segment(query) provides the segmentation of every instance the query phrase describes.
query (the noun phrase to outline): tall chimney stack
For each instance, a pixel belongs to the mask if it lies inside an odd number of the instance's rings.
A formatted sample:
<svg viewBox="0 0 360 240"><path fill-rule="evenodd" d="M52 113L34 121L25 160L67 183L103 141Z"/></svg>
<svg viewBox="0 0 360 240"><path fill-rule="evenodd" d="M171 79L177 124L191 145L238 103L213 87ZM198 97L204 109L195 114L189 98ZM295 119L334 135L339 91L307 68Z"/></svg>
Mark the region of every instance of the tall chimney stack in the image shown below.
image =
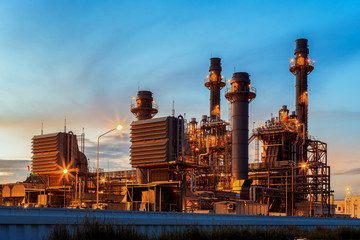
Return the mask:
<svg viewBox="0 0 360 240"><path fill-rule="evenodd" d="M314 68L314 63L308 57L309 52L307 39L295 39L296 47L294 53L296 59L291 59L290 66L289 70L296 76L296 90L295 106L296 114L298 122L298 129L299 135L302 140L302 144L299 148L298 155L298 159L303 162L307 161L307 148L306 141L308 138L308 80L308 74L312 72Z"/></svg>
<svg viewBox="0 0 360 240"><path fill-rule="evenodd" d="M138 91L136 102L131 104L131 111L135 116L138 120L144 120L153 118L158 112L157 106L154 101L152 96L152 92L150 91ZM140 168L136 168L137 180L138 184L146 184L147 182L148 174L146 169Z"/></svg>
<svg viewBox="0 0 360 240"><path fill-rule="evenodd" d="M314 68L313 63L308 57L309 52L308 43L308 39L295 39L296 47L294 53L296 59L292 59L290 65L290 70L296 77L296 96L295 100L296 110L297 119L300 125L300 131L305 133L305 138L307 138L308 128L308 82L307 84L308 79L308 75Z"/></svg>
<svg viewBox="0 0 360 240"><path fill-rule="evenodd" d="M158 113L157 107L153 99L151 91L138 91L137 97L136 99L136 103L131 105L131 111L135 116L138 120L143 120L150 119L155 115Z"/></svg>
<svg viewBox="0 0 360 240"><path fill-rule="evenodd" d="M225 97L229 100L232 105L232 172L232 176L234 180L248 180L248 142L249 108L249 104L256 96L255 89L251 88L249 74L245 72L237 72L232 75L231 87L230 91L227 91Z"/></svg>
<svg viewBox="0 0 360 240"><path fill-rule="evenodd" d="M225 82L221 75L222 68L221 65L221 59L219 58L211 58L210 61L210 65L209 70L210 74L207 77L205 81L205 85L210 91L210 117L212 120L215 119L220 119L220 93L221 89L225 86Z"/></svg>

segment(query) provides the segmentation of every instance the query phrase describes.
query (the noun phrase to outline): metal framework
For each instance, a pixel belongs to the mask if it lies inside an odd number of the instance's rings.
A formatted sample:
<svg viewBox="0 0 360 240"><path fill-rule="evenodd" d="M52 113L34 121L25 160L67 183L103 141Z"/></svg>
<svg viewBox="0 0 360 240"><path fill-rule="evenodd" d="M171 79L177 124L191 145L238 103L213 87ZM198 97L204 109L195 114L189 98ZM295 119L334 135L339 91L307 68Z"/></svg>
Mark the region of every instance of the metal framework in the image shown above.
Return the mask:
<svg viewBox="0 0 360 240"><path fill-rule="evenodd" d="M313 217L315 210L310 208L315 203L320 203L320 215L330 215L330 197L331 193L330 186L330 168L327 164L327 144L321 141L309 139L304 140L302 133L298 131L298 123L296 119L291 117L287 117L285 122L282 114L287 110L284 105L279 113L279 117L267 121L266 124L253 130L253 134L248 142L255 140L261 141L263 149L261 163L254 163L249 165L249 177L254 180L254 185L260 186L268 188L267 191L277 189L278 193L273 196L267 194L270 211L281 212L285 212L290 215L294 215L297 203L306 201L310 203L309 215ZM304 160L301 149L306 148L306 156ZM259 193L264 197L264 193Z"/></svg>

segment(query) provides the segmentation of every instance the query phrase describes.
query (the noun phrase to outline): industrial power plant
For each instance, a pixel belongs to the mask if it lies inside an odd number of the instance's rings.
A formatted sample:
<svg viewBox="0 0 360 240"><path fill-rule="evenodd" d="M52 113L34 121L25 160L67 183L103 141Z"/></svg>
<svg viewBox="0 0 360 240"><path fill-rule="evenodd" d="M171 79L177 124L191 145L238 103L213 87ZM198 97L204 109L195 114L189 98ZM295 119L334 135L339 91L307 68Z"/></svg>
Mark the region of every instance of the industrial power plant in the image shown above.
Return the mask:
<svg viewBox="0 0 360 240"><path fill-rule="evenodd" d="M2 185L1 205L10 206L54 207L107 209L137 211L208 213L251 215L297 216L332 216L336 212L330 182L330 167L327 163L327 143L310 136L308 129L308 76L314 69L314 62L309 57L308 39L297 39L295 43L294 58L290 60L289 69L295 78L295 110L291 111L286 105L280 106L277 115L249 131L249 109L252 101L259 97L252 83L256 86L256 79L251 79L248 72L234 72L231 79L227 80L222 76L222 64L220 58L211 58L209 72L203 84L210 90L210 111L198 119L194 118L186 119L182 116L157 116L158 108L151 91L139 91L129 107L135 118L131 124L130 141L130 164L133 170L104 172L98 165L95 172L88 167L88 160L84 153L85 134L77 135L71 132L62 132L38 135L32 138L32 174L23 182ZM220 105L222 95L229 103L231 119L227 121L222 119ZM254 144L254 162L249 163L249 144Z"/></svg>

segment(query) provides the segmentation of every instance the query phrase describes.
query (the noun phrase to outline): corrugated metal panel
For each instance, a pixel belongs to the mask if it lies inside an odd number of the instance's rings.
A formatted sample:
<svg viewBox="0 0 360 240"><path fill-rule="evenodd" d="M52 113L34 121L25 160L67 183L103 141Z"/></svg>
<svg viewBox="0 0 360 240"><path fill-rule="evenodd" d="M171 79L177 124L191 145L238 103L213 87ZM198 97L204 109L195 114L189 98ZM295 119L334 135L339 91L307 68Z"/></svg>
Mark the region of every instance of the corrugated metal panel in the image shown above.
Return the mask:
<svg viewBox="0 0 360 240"><path fill-rule="evenodd" d="M279 153L279 146L270 146L268 147L267 147L266 151L265 162L268 163L272 163L277 161Z"/></svg>
<svg viewBox="0 0 360 240"><path fill-rule="evenodd" d="M34 136L32 140L32 150L33 154L32 159L32 167L33 173L46 174L52 173L57 174L61 171L63 167L74 168L79 165L79 153L76 136L70 133L57 132L57 133Z"/></svg>
<svg viewBox="0 0 360 240"><path fill-rule="evenodd" d="M135 121L131 124L131 139L132 145L130 149L131 155L131 164L136 165L148 163L155 163L171 161L175 161L176 146L174 143L176 142L177 130L177 119L173 117L164 117L158 118L145 120Z"/></svg>
<svg viewBox="0 0 360 240"><path fill-rule="evenodd" d="M32 169L34 173L39 173L60 170L56 167L61 164L61 158L60 153L62 145L62 139L61 133L56 133L54 134L50 134L35 136L33 138L32 150L33 154L32 161Z"/></svg>

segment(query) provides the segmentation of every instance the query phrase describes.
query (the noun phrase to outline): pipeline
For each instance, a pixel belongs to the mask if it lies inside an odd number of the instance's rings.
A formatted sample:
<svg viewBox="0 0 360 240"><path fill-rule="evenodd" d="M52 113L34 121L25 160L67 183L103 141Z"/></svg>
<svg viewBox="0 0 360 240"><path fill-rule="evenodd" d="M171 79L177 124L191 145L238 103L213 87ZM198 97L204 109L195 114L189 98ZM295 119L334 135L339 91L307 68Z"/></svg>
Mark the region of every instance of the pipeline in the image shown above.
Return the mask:
<svg viewBox="0 0 360 240"><path fill-rule="evenodd" d="M208 156L210 152L209 149L209 135L208 135L206 140L207 152L199 155L199 163L200 165L201 157L206 156Z"/></svg>
<svg viewBox="0 0 360 240"><path fill-rule="evenodd" d="M185 143L184 125L184 119L182 115L179 115L177 121L177 155L177 161L179 161L179 156L180 148L179 150L180 137L181 135L181 157L182 157L181 161L184 162L185 152L185 147L184 149ZM180 133L180 129L181 127L181 131Z"/></svg>

